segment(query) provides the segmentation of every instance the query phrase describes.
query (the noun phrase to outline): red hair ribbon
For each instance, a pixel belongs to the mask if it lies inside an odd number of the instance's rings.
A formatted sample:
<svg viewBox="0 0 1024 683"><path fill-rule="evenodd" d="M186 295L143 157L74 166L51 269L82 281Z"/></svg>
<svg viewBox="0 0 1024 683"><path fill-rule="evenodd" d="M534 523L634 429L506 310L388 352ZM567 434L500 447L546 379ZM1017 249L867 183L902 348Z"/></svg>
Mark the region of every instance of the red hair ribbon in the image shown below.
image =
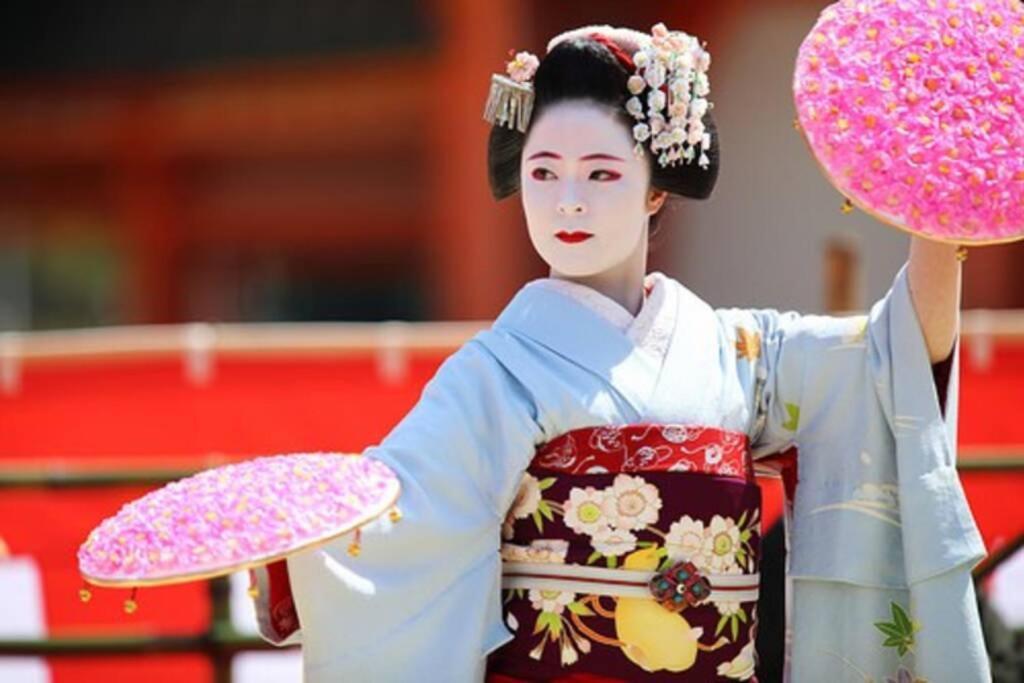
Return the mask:
<svg viewBox="0 0 1024 683"><path fill-rule="evenodd" d="M620 63L631 73L636 70L632 57L615 42L606 36L595 31L588 36L593 40L607 47Z"/></svg>

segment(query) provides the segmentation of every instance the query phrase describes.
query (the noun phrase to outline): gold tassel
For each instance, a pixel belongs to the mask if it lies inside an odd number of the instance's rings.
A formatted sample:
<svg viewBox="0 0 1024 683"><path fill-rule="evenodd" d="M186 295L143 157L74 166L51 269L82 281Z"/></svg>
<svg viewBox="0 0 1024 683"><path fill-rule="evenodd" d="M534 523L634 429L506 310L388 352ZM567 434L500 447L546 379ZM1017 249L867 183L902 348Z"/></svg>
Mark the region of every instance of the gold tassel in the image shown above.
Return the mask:
<svg viewBox="0 0 1024 683"><path fill-rule="evenodd" d="M133 588L130 597L125 601L124 606L124 610L126 614L133 614L137 610L138 606L136 599L137 592L137 588Z"/></svg>
<svg viewBox="0 0 1024 683"><path fill-rule="evenodd" d="M961 245L957 248L956 253L956 257L957 261L962 263L967 260L968 254L968 250L966 246Z"/></svg>
<svg viewBox="0 0 1024 683"><path fill-rule="evenodd" d="M92 593L88 586L83 585L79 592L79 597L82 603L87 603L92 599Z"/></svg>
<svg viewBox="0 0 1024 683"><path fill-rule="evenodd" d="M360 540L361 542L361 532L358 528L355 532L354 539L350 544L348 548L348 554L353 557L358 557L360 553L361 549Z"/></svg>
<svg viewBox="0 0 1024 683"><path fill-rule="evenodd" d="M534 98L532 85L528 83L520 83L499 74L492 74L490 93L485 106L484 118L488 123L502 125L525 133L532 113Z"/></svg>
<svg viewBox="0 0 1024 683"><path fill-rule="evenodd" d="M399 508L396 506L391 509L389 513L389 518L391 522L396 523L402 519L402 514Z"/></svg>
<svg viewBox="0 0 1024 683"><path fill-rule="evenodd" d="M854 205L850 199L845 199L845 200L841 207L842 214L848 214L852 213L854 209Z"/></svg>

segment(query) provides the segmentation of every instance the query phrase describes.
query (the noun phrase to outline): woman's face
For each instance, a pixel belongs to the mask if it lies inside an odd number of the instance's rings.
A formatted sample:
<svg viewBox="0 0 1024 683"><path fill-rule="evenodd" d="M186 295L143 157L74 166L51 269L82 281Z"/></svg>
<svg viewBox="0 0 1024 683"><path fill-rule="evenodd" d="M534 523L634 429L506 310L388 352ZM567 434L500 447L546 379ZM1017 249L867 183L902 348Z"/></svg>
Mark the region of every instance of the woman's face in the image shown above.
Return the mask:
<svg viewBox="0 0 1024 683"><path fill-rule="evenodd" d="M646 245L645 239L649 216L657 211L664 199L664 193L649 191L650 171L646 158L634 156L634 142L628 130L615 118L612 109L585 102L569 101L546 109L531 129L524 148L521 166L521 191L529 235L535 249L554 272L573 277L595 276L620 265Z"/></svg>

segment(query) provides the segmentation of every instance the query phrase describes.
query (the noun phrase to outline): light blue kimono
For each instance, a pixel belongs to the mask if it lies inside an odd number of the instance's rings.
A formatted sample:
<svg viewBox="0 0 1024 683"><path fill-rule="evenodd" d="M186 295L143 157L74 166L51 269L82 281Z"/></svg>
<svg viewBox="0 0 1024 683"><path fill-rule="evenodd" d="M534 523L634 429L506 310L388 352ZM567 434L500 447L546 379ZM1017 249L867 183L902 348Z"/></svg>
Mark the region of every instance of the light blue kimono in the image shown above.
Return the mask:
<svg viewBox="0 0 1024 683"><path fill-rule="evenodd" d="M363 531L361 555L351 558L344 538L319 551L304 552L287 560L302 631L286 642L302 641L306 681L481 681L488 653L512 638L501 614L500 527L536 446L570 430L594 425L657 422L700 424L747 432L758 457L798 445L799 481L787 524L789 549L788 670L793 681L886 681L902 667L929 681L975 682L989 678L969 572L985 554L954 468L957 384L955 363L943 421L922 334L912 307L904 265L889 292L865 317L833 318L765 310L713 309L677 282L655 272L647 279L655 287L638 318L654 324L640 335L626 334L589 306L538 282L526 284L495 322L448 358L425 388L418 404L379 445L365 452L393 467L402 480L402 522L381 521ZM921 628L903 621L890 603L899 605Z"/></svg>

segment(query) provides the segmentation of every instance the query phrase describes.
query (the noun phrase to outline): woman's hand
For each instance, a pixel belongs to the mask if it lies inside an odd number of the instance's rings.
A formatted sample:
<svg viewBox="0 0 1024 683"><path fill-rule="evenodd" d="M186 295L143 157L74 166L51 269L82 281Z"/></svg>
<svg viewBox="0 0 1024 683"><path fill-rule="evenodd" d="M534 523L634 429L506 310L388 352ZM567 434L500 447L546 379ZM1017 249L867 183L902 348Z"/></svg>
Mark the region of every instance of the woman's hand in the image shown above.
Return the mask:
<svg viewBox="0 0 1024 683"><path fill-rule="evenodd" d="M935 364L947 358L952 351L958 333L961 291L961 262L957 257L958 245L939 242L912 235L909 252L908 280L914 308L925 339L931 363Z"/></svg>

